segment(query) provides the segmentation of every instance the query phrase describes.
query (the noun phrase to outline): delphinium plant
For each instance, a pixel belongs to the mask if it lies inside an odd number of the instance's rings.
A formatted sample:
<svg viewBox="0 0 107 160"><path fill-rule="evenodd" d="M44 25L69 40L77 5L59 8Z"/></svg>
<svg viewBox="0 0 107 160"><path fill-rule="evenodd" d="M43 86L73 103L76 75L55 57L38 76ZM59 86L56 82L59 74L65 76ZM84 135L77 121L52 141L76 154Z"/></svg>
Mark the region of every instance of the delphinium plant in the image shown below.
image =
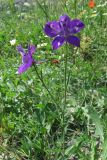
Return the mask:
<svg viewBox="0 0 107 160"><path fill-rule="evenodd" d="M78 47L80 47L80 39L74 35L79 32L86 26L84 24L81 20L77 19L73 19L72 21L68 15L61 15L58 21L54 21L48 22L45 26L44 31L46 34L48 36L55 39L52 42L52 48L55 50L62 46L65 42L66 51L64 55L65 62L64 77L64 103L62 107L62 122L63 120L62 129L62 135L63 139L62 141L63 146L62 148L63 152L62 157L63 155L63 160L65 159L65 111L67 103L67 83L68 79L67 74L67 70L68 52L68 44Z"/></svg>
<svg viewBox="0 0 107 160"><path fill-rule="evenodd" d="M0 22L0 118L1 122L0 127L0 160L12 159L46 160L107 160L107 108L107 57L106 50L107 42L106 33L107 29L106 16L106 8L107 4L106 1L88 0L53 0L32 0L31 3L22 3L22 0L0 0L0 11L1 15ZM78 31L78 27L82 29L81 25L75 20L75 26L70 22L74 20L69 20L68 16L62 14L64 13L69 14L73 19L78 18L84 21L86 28L82 32ZM19 56L18 52L20 52L22 60L20 65ZM61 15L63 15L58 20L56 19ZM65 63L67 70L65 73ZM77 33L72 32L76 29ZM16 45L18 51L16 54ZM67 56L67 64L65 62Z"/></svg>
<svg viewBox="0 0 107 160"><path fill-rule="evenodd" d="M44 28L44 31L46 35L52 38L54 38L52 42L52 49L55 50L59 49L61 46L65 44L66 51L64 54L64 75L64 93L63 91L64 102L61 108L62 112L62 136L61 134L62 140L62 159L65 160L65 112L67 105L67 83L68 79L67 74L68 63L67 65L68 59L68 44L72 45L76 47L80 47L80 40L75 34L79 33L85 26L83 22L81 20L77 19L73 19L72 21L68 15L61 15L58 21L53 21L47 22ZM35 46L31 45L29 45L27 54L24 50L20 45L17 48L20 53L22 57L22 63L18 70L18 73L21 74L31 67L32 66L36 67L35 68L36 74L39 79L42 83L43 87L46 89L50 96L53 102L56 106L60 105L62 104L57 104L55 99L49 88L46 85L42 78L39 74L37 67L37 65L41 63L42 61L39 62L34 60L32 56L35 51Z"/></svg>

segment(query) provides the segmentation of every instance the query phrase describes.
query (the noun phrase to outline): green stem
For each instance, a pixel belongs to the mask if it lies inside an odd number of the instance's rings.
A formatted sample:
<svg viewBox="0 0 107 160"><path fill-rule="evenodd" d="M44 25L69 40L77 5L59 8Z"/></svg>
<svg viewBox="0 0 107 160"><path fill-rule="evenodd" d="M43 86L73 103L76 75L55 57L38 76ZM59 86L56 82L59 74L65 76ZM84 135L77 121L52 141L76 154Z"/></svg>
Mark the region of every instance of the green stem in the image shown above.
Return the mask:
<svg viewBox="0 0 107 160"><path fill-rule="evenodd" d="M49 18L49 17L45 6L45 9L38 0L36 0L36 1L38 5L45 15L46 17L47 22Z"/></svg>
<svg viewBox="0 0 107 160"><path fill-rule="evenodd" d="M100 14L100 19L101 23L100 21L102 27L103 21L103 13L101 9Z"/></svg>
<svg viewBox="0 0 107 160"><path fill-rule="evenodd" d="M39 74L37 68L37 66L35 64L34 66L37 76L41 82L44 88L46 89L52 100L55 105L58 106L58 105L55 100L53 96L48 88L45 83L43 79Z"/></svg>
<svg viewBox="0 0 107 160"><path fill-rule="evenodd" d="M40 134L39 135L42 140L41 144L42 156L44 159L45 160L45 145L44 144L45 140L43 139L45 139L43 133L41 131L42 128L44 127L42 121L41 117L40 110L36 113L37 115L37 117L39 121L40 125L38 126L40 126L39 131Z"/></svg>
<svg viewBox="0 0 107 160"><path fill-rule="evenodd" d="M75 56L78 50L78 47L75 51L75 53L73 49L72 53L73 51L73 58L72 56L73 60L73 66L75 63ZM71 70L68 71L68 72L67 85L68 86L70 80ZM71 56L70 55L70 57L71 57Z"/></svg>
<svg viewBox="0 0 107 160"><path fill-rule="evenodd" d="M62 131L63 135L63 160L65 160L65 112L67 101L67 53L68 55L67 50L67 44L66 42L66 47L65 60L65 66L64 79L64 89L65 87L64 92L64 103L62 113L63 129Z"/></svg>
<svg viewBox="0 0 107 160"><path fill-rule="evenodd" d="M75 17L77 14L77 0L74 1L75 5L74 3L75 13Z"/></svg>

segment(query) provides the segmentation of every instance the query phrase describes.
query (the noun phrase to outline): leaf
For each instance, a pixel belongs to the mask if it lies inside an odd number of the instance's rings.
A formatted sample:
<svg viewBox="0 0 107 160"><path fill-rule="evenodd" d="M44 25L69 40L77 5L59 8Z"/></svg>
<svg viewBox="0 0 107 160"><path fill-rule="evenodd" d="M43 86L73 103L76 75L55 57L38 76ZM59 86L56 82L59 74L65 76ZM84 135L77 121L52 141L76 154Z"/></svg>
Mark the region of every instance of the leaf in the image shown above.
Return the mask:
<svg viewBox="0 0 107 160"><path fill-rule="evenodd" d="M96 129L96 135L100 136L101 141L103 142L104 140L104 134L103 129L100 118L96 110L91 107L89 110L89 113L90 117L95 125Z"/></svg>
<svg viewBox="0 0 107 160"><path fill-rule="evenodd" d="M103 151L101 156L103 160L107 160L107 136L106 138L103 145Z"/></svg>
<svg viewBox="0 0 107 160"><path fill-rule="evenodd" d="M82 142L83 140L84 142L84 137L80 137L76 139L75 138L75 143L70 146L66 149L65 150L65 155L68 160L68 156L69 158L72 154L73 155L79 151L80 146ZM58 159L58 160L62 160L62 159L61 155ZM66 160L66 159L65 158L65 160Z"/></svg>
<svg viewBox="0 0 107 160"><path fill-rule="evenodd" d="M92 136L91 147L90 160L95 160L95 152L96 142Z"/></svg>
<svg viewBox="0 0 107 160"><path fill-rule="evenodd" d="M40 103L35 105L37 106L35 107L39 108L43 108L46 107L42 104Z"/></svg>

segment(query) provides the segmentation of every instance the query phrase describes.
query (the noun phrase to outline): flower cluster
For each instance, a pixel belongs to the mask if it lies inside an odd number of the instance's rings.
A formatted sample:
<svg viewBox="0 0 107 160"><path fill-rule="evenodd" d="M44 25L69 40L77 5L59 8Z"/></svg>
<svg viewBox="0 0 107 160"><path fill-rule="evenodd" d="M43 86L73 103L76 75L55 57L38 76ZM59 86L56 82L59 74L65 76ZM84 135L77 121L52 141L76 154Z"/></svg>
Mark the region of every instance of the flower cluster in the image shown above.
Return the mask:
<svg viewBox="0 0 107 160"><path fill-rule="evenodd" d="M53 21L47 22L47 23L44 28L44 31L46 35L52 38L54 38L52 42L52 47L54 50L59 48L60 47L65 43L68 43L73 45L77 47L80 47L80 39L74 35L80 32L85 26L83 22L78 19L75 19L71 20L69 16L65 15L62 16L61 15L58 21ZM18 50L22 57L22 63L19 68L18 71L19 75L20 74L24 72L34 64L39 64L42 62L40 61L36 61L33 59L33 55L36 49L37 48L33 45L30 45L29 44L27 54L24 50L20 44L18 47L17 45L17 50ZM52 63L60 63L56 61L55 61Z"/></svg>
<svg viewBox="0 0 107 160"><path fill-rule="evenodd" d="M18 70L19 75L20 74L24 72L29 68L31 67L34 62L35 64L35 61L32 56L34 53L36 49L35 46L31 45L28 46L28 52L26 53L20 44L18 47L17 45L17 50L18 50L22 57L22 63Z"/></svg>
<svg viewBox="0 0 107 160"><path fill-rule="evenodd" d="M78 47L80 47L80 39L77 37L73 35L81 31L85 26L83 22L78 19L71 20L69 16L65 15L64 15L60 17L58 21L52 21L47 23L44 29L44 33L45 32L47 36L52 37L52 38L55 37L53 41L52 42L53 49L57 49L65 43L63 42L66 42Z"/></svg>

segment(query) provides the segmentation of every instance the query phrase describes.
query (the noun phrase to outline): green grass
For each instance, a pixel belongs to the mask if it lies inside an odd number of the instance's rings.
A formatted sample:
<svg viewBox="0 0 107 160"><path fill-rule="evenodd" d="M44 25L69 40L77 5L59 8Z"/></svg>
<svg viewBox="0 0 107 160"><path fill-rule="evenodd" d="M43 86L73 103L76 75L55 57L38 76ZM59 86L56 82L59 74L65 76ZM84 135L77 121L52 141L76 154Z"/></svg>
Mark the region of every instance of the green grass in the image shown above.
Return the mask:
<svg viewBox="0 0 107 160"><path fill-rule="evenodd" d="M72 0L68 0L67 3L63 0L58 2L58 4L54 2L46 3L40 1L36 1L36 5L32 4L28 7L23 5L15 7L12 1L0 1L0 124L1 122L0 131L0 159L6 160L63 160L63 148L62 143L63 139L62 132L63 125L64 125L65 135L65 140L64 144L65 148L65 156L64 160L107 160L107 90L107 25L106 10L107 4L101 7L97 7L98 5L102 5L107 1L101 2L96 0L96 6L93 10L87 7L88 0L83 2L79 0L77 4ZM51 47L51 39L45 36L43 29L44 26L47 21L56 20L64 13L68 14L72 18L80 18L85 24L85 28L79 35L81 38L81 47L77 49L71 46L68 47L68 59L67 74L68 78L67 103L65 110L64 120L65 124L63 124L62 109L64 102L64 55L67 51L65 46L54 52ZM46 89L42 85L36 74L35 69L32 67L26 72L21 75L16 74L18 68L21 63L21 58L16 49L17 44L22 44L25 49L29 43L36 45L47 43L45 47L38 48L34 56L36 60L46 59L46 62L38 66L38 71L56 101L52 100ZM12 39L16 39L16 45L11 46L10 42ZM52 64L53 59L61 60L59 64Z"/></svg>

